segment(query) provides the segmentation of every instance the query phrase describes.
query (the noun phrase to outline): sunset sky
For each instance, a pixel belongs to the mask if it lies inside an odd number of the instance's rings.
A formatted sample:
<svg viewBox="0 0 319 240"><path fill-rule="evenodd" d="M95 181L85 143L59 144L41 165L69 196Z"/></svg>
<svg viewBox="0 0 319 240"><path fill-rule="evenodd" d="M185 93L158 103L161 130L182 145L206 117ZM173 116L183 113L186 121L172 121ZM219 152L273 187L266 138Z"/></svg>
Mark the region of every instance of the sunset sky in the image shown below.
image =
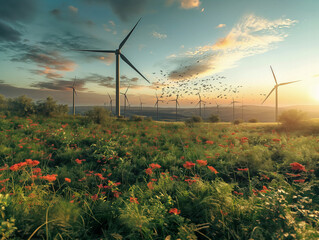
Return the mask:
<svg viewBox="0 0 319 240"><path fill-rule="evenodd" d="M319 104L319 1L311 0L154 0L0 0L0 94L10 98L25 94L37 100L51 95L61 103L72 105L72 92L70 86L76 76L77 105L102 105L108 101L107 92L114 98L115 90L115 59L114 54L76 52L72 49L92 49L115 50L139 19L142 18L135 30L122 49L122 52L130 61L151 83L149 84L124 62L120 62L122 93L130 85L128 96L132 105L139 105L139 96L145 105L154 106L156 93L166 101L175 98L176 94L180 94L180 104L186 107L193 106L198 99L198 92L209 103L229 104L232 98L239 100L243 99L245 104L260 104L275 84L269 65L273 68L279 83L298 80L302 81L279 88L279 106L290 105ZM275 98L274 93L263 105L273 106ZM162 105L173 106L172 102Z"/></svg>

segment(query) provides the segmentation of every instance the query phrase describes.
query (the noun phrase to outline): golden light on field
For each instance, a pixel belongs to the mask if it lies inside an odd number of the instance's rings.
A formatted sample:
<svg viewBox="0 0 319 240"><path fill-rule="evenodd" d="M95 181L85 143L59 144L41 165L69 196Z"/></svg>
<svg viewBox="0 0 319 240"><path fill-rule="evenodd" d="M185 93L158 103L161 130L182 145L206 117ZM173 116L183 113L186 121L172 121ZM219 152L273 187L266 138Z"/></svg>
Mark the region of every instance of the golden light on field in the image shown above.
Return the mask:
<svg viewBox="0 0 319 240"><path fill-rule="evenodd" d="M317 86L316 84L312 90L312 93L311 94L314 99L318 101L319 101L319 84L317 84Z"/></svg>

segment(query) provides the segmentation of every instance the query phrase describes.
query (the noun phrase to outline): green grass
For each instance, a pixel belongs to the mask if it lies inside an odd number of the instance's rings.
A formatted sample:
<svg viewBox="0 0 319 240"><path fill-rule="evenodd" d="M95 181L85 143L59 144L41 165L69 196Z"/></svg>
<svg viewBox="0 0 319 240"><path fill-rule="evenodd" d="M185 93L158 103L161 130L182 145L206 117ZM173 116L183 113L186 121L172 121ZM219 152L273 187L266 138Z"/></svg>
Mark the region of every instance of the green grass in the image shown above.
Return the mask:
<svg viewBox="0 0 319 240"><path fill-rule="evenodd" d="M182 123L116 121L112 119L101 125L91 123L82 118L36 118L0 117L0 232L2 239L319 239L319 203L319 136L308 131L317 124L292 132L287 132L277 124L247 123L236 125L225 123L205 123L189 125ZM291 164L297 162L307 170L295 170ZM26 159L39 160L39 165L25 164Z"/></svg>

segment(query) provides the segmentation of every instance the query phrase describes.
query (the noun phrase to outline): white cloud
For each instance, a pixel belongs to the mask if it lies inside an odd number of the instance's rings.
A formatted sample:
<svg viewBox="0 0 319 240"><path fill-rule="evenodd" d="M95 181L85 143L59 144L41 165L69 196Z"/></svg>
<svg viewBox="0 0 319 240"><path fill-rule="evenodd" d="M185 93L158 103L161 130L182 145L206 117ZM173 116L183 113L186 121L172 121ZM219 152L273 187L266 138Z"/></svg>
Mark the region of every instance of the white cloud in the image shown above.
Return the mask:
<svg viewBox="0 0 319 240"><path fill-rule="evenodd" d="M226 26L226 24L220 24L215 27L217 28L222 28Z"/></svg>
<svg viewBox="0 0 319 240"><path fill-rule="evenodd" d="M78 8L75 7L71 5L67 8L69 8L69 10L75 13L79 12L78 11Z"/></svg>
<svg viewBox="0 0 319 240"><path fill-rule="evenodd" d="M188 9L199 7L200 3L201 4L200 0L179 0L181 8Z"/></svg>
<svg viewBox="0 0 319 240"><path fill-rule="evenodd" d="M167 38L167 35L166 34L162 34L154 31L152 34L153 37L159 39L163 39Z"/></svg>
<svg viewBox="0 0 319 240"><path fill-rule="evenodd" d="M283 32L283 29L291 27L296 21L288 19L279 19L272 21L252 15L244 17L237 25L236 24L225 37L220 39L212 45L207 45L198 47L194 50L188 51L176 58L175 62L183 65L170 73L170 78L174 80L190 78L195 76L202 77L219 72L232 67L236 66L236 63L243 58L266 52L275 47L274 44L283 41L288 35Z"/></svg>

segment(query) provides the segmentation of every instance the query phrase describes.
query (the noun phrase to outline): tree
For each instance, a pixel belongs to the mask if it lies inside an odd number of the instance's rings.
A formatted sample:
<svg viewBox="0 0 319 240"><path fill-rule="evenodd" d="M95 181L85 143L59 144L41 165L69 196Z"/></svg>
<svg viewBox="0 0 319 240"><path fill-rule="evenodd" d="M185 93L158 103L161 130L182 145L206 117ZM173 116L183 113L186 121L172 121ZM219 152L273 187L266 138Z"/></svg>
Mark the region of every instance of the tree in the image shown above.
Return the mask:
<svg viewBox="0 0 319 240"><path fill-rule="evenodd" d="M9 99L8 104L9 110L21 116L26 116L34 113L35 111L35 106L31 98L29 98L24 95L18 97L13 99Z"/></svg>
<svg viewBox="0 0 319 240"><path fill-rule="evenodd" d="M94 108L86 113L86 115L89 119L98 124L100 124L107 121L109 119L110 115L109 111L102 107L94 107Z"/></svg>
<svg viewBox="0 0 319 240"><path fill-rule="evenodd" d="M3 111L7 109L7 102L6 98L2 95L0 95L0 111Z"/></svg>
<svg viewBox="0 0 319 240"><path fill-rule="evenodd" d="M36 112L41 115L49 117L49 116L53 116L57 111L57 106L56 101L54 101L52 97L46 97L48 98L44 101L42 100L37 102L36 108Z"/></svg>
<svg viewBox="0 0 319 240"><path fill-rule="evenodd" d="M279 117L279 122L280 122L286 127L290 128L294 127L294 128L299 126L299 127L303 124L306 119L307 121L307 115L305 112L298 110L294 109L290 109L281 113L281 114Z"/></svg>
<svg viewBox="0 0 319 240"><path fill-rule="evenodd" d="M217 115L213 114L209 117L209 121L213 123L219 122L220 121L220 117Z"/></svg>

